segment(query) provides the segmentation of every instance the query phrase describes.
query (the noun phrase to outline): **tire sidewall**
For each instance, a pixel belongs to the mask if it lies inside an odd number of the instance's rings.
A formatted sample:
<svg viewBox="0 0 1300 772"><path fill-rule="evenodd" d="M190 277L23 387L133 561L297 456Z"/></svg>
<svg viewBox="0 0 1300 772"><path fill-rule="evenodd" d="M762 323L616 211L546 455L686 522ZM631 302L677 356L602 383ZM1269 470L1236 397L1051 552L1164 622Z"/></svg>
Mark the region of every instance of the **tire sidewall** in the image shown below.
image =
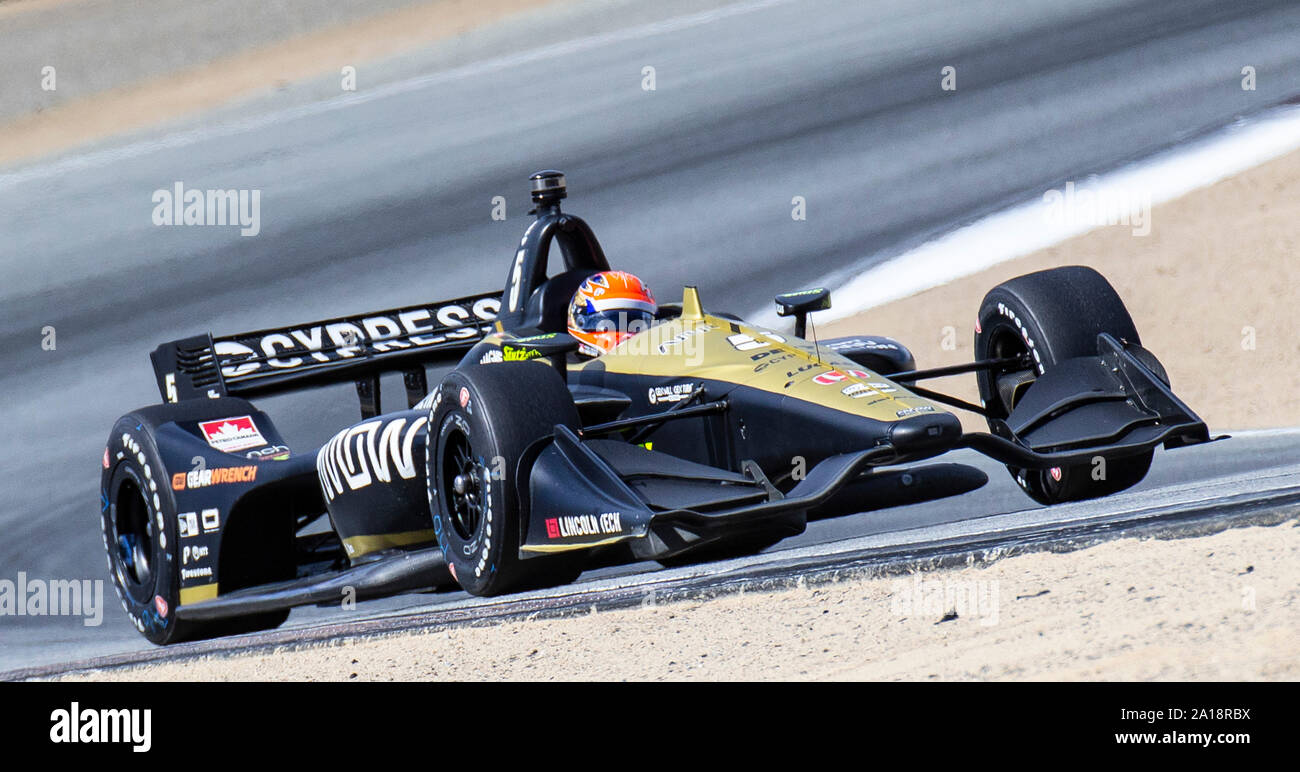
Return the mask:
<svg viewBox="0 0 1300 772"><path fill-rule="evenodd" d="M449 436L458 432L467 437L474 460L489 472L500 454L492 428L486 418L484 401L472 382L453 371L444 381L430 413L429 443L426 455L426 479L435 532L439 545L456 581L471 594L491 593L497 566L507 559L504 551L509 548L505 520L511 513L510 491L505 479L497 479L497 475L485 474L485 492L484 511L475 530L468 539L461 536L452 520L449 493L441 483Z"/></svg>
<svg viewBox="0 0 1300 772"><path fill-rule="evenodd" d="M1017 277L993 289L985 297L978 312L975 340L975 360L997 357L996 342L1004 335L1016 335L1032 358L1036 378L1066 359L1096 354L1097 333L1104 331L1135 346L1140 341L1127 309L1107 281L1093 270L1071 267ZM1051 469L1027 469L1011 466L1006 467L1021 488L1035 501L1047 505L1102 496L1130 487L1144 477L1153 455L1149 452L1123 458L1097 453L1106 459L1108 479L1100 481L1092 479L1093 465L1083 464ZM991 421L1006 419L1009 411L996 387L992 372L982 371L977 376L979 394ZM1097 318L1082 317L1084 307L1096 310ZM1068 294L1058 288L1068 286Z"/></svg>
<svg viewBox="0 0 1300 772"><path fill-rule="evenodd" d="M154 644L166 644L177 639L181 631L174 613L179 604L179 583L176 553L178 538L175 503L167 481L170 477L144 422L128 416L118 422L106 446L110 464L103 474L105 488L101 525L111 580L127 614L139 632ZM134 588L128 585L118 547L118 511L127 502L117 500L123 484L127 480L134 482L141 490L150 528L151 583ZM148 588L147 595L140 590Z"/></svg>
<svg viewBox="0 0 1300 772"><path fill-rule="evenodd" d="M431 514L439 544L456 581L472 595L491 595L570 582L580 573L584 556L578 553L520 556L524 527L525 470L520 467L536 443L552 435L557 424L577 431L581 422L563 375L541 361L473 365L450 372L432 395L429 417L429 449L426 455L426 481ZM450 493L442 476L448 436L455 431L468 437L471 454L486 479L487 502L474 534L465 539L456 530L450 514Z"/></svg>
<svg viewBox="0 0 1300 772"><path fill-rule="evenodd" d="M986 296L979 311L975 344L975 360L982 360L997 356L994 345L1002 336L1018 337L1033 358L1033 368L1039 377L1059 361L1075 354L1066 352L1063 357L1053 350L1053 339L1044 334L1037 320L1021 300L1003 289L997 287ZM1005 418L1008 412L990 377L979 377L978 382L981 399L994 417Z"/></svg>

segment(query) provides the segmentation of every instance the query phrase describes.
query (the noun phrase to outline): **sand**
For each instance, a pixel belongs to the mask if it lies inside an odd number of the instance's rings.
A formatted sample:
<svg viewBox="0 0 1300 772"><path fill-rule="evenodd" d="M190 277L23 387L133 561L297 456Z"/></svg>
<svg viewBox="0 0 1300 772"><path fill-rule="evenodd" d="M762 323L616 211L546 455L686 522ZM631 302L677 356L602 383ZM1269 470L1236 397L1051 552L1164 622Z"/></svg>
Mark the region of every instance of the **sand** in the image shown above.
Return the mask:
<svg viewBox="0 0 1300 772"><path fill-rule="evenodd" d="M1233 529L1207 537L1172 540L1119 540L1070 554L1039 553L1004 559L987 567L838 583L763 595L753 594L583 615L577 617L425 631L274 653L214 658L68 676L69 680L241 681L246 680L580 680L584 681L663 680L1294 680L1300 677L1300 544L1296 522L1276 526Z"/></svg>

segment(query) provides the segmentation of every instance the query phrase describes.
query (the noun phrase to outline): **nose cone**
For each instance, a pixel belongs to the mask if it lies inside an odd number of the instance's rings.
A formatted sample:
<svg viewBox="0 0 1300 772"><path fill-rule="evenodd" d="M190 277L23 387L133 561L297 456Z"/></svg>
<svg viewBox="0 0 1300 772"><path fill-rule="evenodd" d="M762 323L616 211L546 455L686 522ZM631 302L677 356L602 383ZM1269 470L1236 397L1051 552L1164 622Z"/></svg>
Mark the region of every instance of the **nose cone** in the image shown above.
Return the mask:
<svg viewBox="0 0 1300 772"><path fill-rule="evenodd" d="M901 454L909 455L918 454L932 454L942 452L953 447L962 436L960 420L953 414L944 412L917 415L898 421L891 426L888 432L889 443Z"/></svg>

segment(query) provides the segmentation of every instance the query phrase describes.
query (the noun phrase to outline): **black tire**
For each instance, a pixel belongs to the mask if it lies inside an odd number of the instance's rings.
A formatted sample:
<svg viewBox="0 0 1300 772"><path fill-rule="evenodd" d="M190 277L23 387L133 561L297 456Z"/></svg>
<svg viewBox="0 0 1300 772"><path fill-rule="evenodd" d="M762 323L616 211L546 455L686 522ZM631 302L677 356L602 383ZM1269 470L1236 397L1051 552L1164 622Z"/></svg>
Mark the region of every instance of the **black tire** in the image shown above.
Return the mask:
<svg viewBox="0 0 1300 772"><path fill-rule="evenodd" d="M159 645L279 627L288 616L287 610L216 622L179 621L173 612L180 604L180 561L177 557L179 542L176 504L169 481L171 476L154 441L153 431L173 414L187 414L187 407L166 405L143 409L119 418L107 442L104 459L101 526L110 575L125 611L143 636Z"/></svg>
<svg viewBox="0 0 1300 772"><path fill-rule="evenodd" d="M437 538L454 578L470 595L485 596L567 583L576 579L582 569L583 553L519 557L523 526L516 480L520 459L532 443L552 434L557 424L576 430L580 427L577 411L563 377L546 363L533 362L476 365L452 371L443 379L430 411L426 477L432 518ZM459 493L454 480L463 478Z"/></svg>
<svg viewBox="0 0 1300 772"><path fill-rule="evenodd" d="M1141 345L1130 314L1109 282L1091 267L1069 266L1028 274L1000 284L986 295L979 309L975 340L975 359L1002 358L1026 353L1034 357L1031 368L1014 372L980 372L977 377L980 395L992 425L1006 418L1032 381L1066 359L1097 354L1097 336L1104 332L1128 344ZM1106 464L1083 464L1043 470L1007 467L1022 489L1039 503L1052 504L1102 497L1128 488L1145 478L1152 459L1151 451L1125 457L1097 454ZM1141 353L1158 367L1156 360L1142 349Z"/></svg>

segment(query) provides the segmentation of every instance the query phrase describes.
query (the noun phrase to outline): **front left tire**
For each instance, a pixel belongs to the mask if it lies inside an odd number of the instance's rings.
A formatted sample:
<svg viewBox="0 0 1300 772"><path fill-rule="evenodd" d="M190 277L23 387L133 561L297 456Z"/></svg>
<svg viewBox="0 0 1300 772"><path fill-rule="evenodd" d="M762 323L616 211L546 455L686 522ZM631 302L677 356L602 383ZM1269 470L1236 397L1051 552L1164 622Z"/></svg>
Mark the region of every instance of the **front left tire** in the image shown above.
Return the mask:
<svg viewBox="0 0 1300 772"><path fill-rule="evenodd" d="M518 463L532 444L552 434L557 423L576 431L580 425L577 410L562 375L540 361L475 365L451 371L442 382L430 410L426 477L431 514L439 543L454 578L470 595L487 596L572 582L582 570L583 553L519 557L524 531L522 497L528 493L517 489Z"/></svg>
<svg viewBox="0 0 1300 772"><path fill-rule="evenodd" d="M987 293L980 306L975 341L976 360L1027 356L1031 364L1023 370L998 372L982 371L977 375L980 396L992 423L1006 418L1035 380L1067 359L1097 355L1097 336L1104 332L1131 346L1167 384L1163 369L1151 354L1140 348L1139 336L1128 310L1109 282L1094 269L1083 266L1067 266L1028 274L1004 282ZM1067 465L1046 469L1007 467L1024 492L1036 501L1046 505L1097 498L1125 490L1144 479L1152 461L1152 450L1126 456L1098 453L1104 463Z"/></svg>

